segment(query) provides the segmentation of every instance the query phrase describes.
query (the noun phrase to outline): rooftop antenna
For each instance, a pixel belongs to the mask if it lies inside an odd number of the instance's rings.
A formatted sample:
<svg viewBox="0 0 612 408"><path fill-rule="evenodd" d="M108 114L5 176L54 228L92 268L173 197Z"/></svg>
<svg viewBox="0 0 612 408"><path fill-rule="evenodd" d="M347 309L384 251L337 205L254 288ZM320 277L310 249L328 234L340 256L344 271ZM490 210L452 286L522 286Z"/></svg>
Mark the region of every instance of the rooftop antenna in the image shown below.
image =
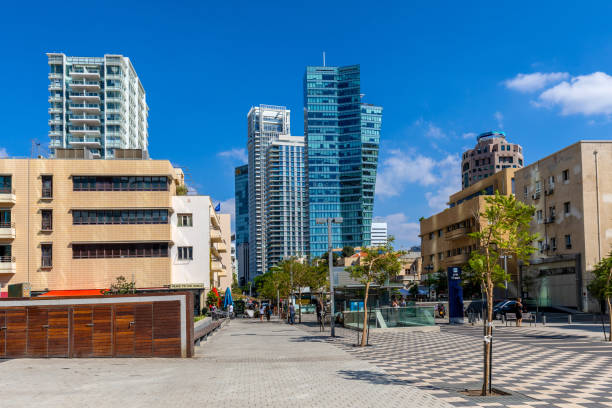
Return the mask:
<svg viewBox="0 0 612 408"><path fill-rule="evenodd" d="M323 65L325 68L326 64L326 58L325 51L323 51Z"/></svg>

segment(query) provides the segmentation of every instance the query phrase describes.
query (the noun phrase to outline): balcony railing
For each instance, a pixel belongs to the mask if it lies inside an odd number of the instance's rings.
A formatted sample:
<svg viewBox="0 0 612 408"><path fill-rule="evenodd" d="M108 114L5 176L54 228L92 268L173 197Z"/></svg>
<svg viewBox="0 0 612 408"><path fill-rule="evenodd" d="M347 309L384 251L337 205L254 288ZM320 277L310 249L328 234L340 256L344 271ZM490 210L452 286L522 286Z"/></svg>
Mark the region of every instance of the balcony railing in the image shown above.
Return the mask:
<svg viewBox="0 0 612 408"><path fill-rule="evenodd" d="M42 198L44 198L48 199L53 197L53 192L51 187L43 187L42 190Z"/></svg>
<svg viewBox="0 0 612 408"><path fill-rule="evenodd" d="M15 261L15 257L8 255L2 255L4 256L0 256L0 263L14 263Z"/></svg>
<svg viewBox="0 0 612 408"><path fill-rule="evenodd" d="M51 268L52 266L52 257L48 256L43 256L41 260L41 267L46 268Z"/></svg>

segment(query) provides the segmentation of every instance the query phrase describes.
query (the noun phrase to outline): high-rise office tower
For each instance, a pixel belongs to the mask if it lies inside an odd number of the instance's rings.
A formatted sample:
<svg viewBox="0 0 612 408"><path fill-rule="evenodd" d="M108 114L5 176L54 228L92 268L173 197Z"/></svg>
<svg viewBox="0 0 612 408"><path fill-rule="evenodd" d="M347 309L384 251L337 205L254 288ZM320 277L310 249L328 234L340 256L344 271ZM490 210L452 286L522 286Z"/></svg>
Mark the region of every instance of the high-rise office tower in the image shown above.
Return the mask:
<svg viewBox="0 0 612 408"><path fill-rule="evenodd" d="M382 118L382 108L361 102L360 65L342 67L312 66L307 67L304 82L305 134L307 149L306 155L309 203L309 217L310 257L316 257L327 251L327 226L316 224L316 218L343 217L343 223L332 226L332 244L334 248L349 246L369 246L374 197L379 142Z"/></svg>
<svg viewBox="0 0 612 408"><path fill-rule="evenodd" d="M521 145L511 143L506 140L506 133L498 131L488 131L477 136L477 143L475 147L464 152L462 158L461 170L462 174L462 190L489 176L506 168L523 168L523 155Z"/></svg>
<svg viewBox="0 0 612 408"><path fill-rule="evenodd" d="M249 281L248 270L248 248L249 226L248 185L248 164L235 167L235 218L236 238L235 242L236 248L236 256L238 264L238 269L237 273L240 286L244 285Z"/></svg>
<svg viewBox="0 0 612 408"><path fill-rule="evenodd" d="M249 232L249 280L252 280L255 276L266 272L266 237L265 230L266 224L265 215L264 190L266 183L266 158L267 150L272 142L278 140L279 135L290 135L290 111L281 106L261 105L250 109L247 116L248 130L248 172Z"/></svg>
<svg viewBox="0 0 612 408"><path fill-rule="evenodd" d="M307 197L305 183L304 154L304 137L281 135L277 140L272 142L267 150L266 159L266 181L264 194L266 229L266 271L280 261L294 256L300 259L307 254L308 234Z"/></svg>
<svg viewBox="0 0 612 408"><path fill-rule="evenodd" d="M71 57L61 53L47 53L50 68L49 79L50 148L51 156L56 158L56 149L84 149L86 158L115 158L115 149L137 149L146 152L148 148L148 108L144 89L129 59L121 55L106 55L102 57Z"/></svg>

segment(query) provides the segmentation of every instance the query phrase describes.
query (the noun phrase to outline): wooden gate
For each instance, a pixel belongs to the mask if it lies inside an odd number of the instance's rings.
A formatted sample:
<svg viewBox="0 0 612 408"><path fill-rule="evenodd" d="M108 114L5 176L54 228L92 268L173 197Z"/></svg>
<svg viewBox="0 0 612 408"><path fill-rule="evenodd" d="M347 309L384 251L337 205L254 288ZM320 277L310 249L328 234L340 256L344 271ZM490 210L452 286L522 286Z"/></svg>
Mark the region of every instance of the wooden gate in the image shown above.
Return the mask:
<svg viewBox="0 0 612 408"><path fill-rule="evenodd" d="M190 357L193 353L193 336L192 293L180 293L162 294L58 298L0 299L0 358L42 357Z"/></svg>

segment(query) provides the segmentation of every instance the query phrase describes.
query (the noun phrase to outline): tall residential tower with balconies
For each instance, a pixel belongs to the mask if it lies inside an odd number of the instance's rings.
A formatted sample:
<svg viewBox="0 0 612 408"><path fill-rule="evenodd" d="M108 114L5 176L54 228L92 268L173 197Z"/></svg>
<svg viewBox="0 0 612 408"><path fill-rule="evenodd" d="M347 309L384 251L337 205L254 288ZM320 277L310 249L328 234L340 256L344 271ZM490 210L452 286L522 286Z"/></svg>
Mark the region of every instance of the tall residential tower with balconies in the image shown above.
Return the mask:
<svg viewBox="0 0 612 408"><path fill-rule="evenodd" d="M49 123L50 151L52 157L56 157L57 149L83 149L85 158L111 159L115 157L115 149L136 149L148 152L148 108L144 89L129 59L121 55L106 55L102 57L71 57L61 53L48 53L49 73Z"/></svg>
<svg viewBox="0 0 612 408"><path fill-rule="evenodd" d="M248 128L247 140L248 154L248 177L249 231L248 235L249 243L249 268L248 275L250 281L257 275L265 273L267 264L266 259L267 254L266 247L266 228L264 194L267 176L266 167L266 152L271 143L279 139L279 135L290 135L290 111L283 106L259 105L250 109L247 116Z"/></svg>

